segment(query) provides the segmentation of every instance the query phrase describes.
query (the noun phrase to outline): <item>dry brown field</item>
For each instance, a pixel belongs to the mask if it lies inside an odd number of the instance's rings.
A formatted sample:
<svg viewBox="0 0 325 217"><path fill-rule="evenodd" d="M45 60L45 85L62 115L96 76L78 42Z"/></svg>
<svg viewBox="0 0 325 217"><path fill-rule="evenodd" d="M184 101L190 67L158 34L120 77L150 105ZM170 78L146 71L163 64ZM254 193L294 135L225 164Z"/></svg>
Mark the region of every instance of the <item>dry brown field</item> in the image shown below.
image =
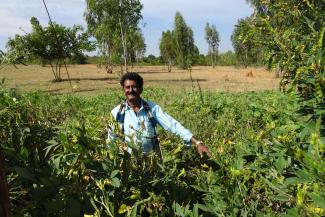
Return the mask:
<svg viewBox="0 0 325 217"><path fill-rule="evenodd" d="M200 89L210 91L237 92L249 91L272 90L278 90L280 79L275 77L274 73L261 68L239 68L218 66L214 68L201 66L193 67L191 71L173 68L172 72L168 72L166 66L144 66L142 67L129 67L129 71L134 71L139 73L144 77L145 87L151 86L171 89L176 91L183 90ZM57 94L72 93L80 95L93 95L105 92L112 88L119 87L119 73L107 74L104 69L99 68L95 65L73 65L68 67L68 71L70 75L71 85L67 78L67 72L63 69L61 73L64 80L63 82L52 82L53 75L49 66L43 67L35 65L14 67L12 66L5 66L0 69L0 78L6 78L5 83L7 87L16 89L22 92L37 90L53 94Z"/></svg>

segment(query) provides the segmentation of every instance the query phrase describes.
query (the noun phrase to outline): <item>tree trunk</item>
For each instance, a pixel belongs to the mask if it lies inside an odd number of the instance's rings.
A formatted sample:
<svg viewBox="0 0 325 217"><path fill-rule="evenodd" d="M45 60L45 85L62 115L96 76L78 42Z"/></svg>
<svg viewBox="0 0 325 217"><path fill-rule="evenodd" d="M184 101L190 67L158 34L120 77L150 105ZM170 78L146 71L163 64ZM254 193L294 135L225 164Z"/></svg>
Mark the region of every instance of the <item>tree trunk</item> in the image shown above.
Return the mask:
<svg viewBox="0 0 325 217"><path fill-rule="evenodd" d="M60 82L62 80L61 77L61 69L62 65L60 61L59 66L59 72L58 73Z"/></svg>
<svg viewBox="0 0 325 217"><path fill-rule="evenodd" d="M50 63L50 64L54 78L54 81L58 80L57 79L57 77L52 63Z"/></svg>
<svg viewBox="0 0 325 217"><path fill-rule="evenodd" d="M172 61L170 59L168 62L168 72L171 72Z"/></svg>
<svg viewBox="0 0 325 217"><path fill-rule="evenodd" d="M213 52L211 51L210 50L211 54L210 52L211 60L211 64L214 69L214 63L213 56Z"/></svg>
<svg viewBox="0 0 325 217"><path fill-rule="evenodd" d="M137 67L139 67L139 56L138 58L139 55L137 50L136 53L136 61L137 65L136 63Z"/></svg>
<svg viewBox="0 0 325 217"><path fill-rule="evenodd" d="M126 38L124 34L123 27L122 29L122 24L120 18L119 19L120 26L121 36L123 48L124 65L124 73L128 72L127 71L127 53L126 42Z"/></svg>
<svg viewBox="0 0 325 217"><path fill-rule="evenodd" d="M3 217L9 217L10 215L10 205L9 196L9 192L7 184L5 170L4 160L4 155L1 149L0 150L0 216Z"/></svg>

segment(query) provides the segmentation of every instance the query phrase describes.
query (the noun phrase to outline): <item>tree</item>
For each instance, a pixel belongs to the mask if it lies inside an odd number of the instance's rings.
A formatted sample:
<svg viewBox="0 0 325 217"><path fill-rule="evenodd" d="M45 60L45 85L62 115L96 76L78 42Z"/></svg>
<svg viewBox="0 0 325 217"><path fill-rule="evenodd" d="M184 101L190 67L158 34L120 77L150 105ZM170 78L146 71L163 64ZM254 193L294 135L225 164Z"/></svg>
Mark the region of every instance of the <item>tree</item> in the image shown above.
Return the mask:
<svg viewBox="0 0 325 217"><path fill-rule="evenodd" d="M140 28L139 30L139 28L132 32L130 34L130 39L128 43L129 57L132 63L135 62L138 64L139 64L139 60L140 60L144 57L146 49L146 46L143 35Z"/></svg>
<svg viewBox="0 0 325 217"><path fill-rule="evenodd" d="M305 177L309 177L308 181L304 182L304 190L300 190L300 183L290 184L290 188L298 192L297 197L291 200L299 202L296 208L296 215L304 216L324 215L324 209L318 208L323 206L325 200L324 175L325 114L325 0L311 0L305 1L295 0L272 1L251 1L255 7L255 13L252 17L251 27L244 34L249 36L254 35L265 47L265 54L262 58L267 62L269 68L280 68L282 72L282 79L280 84L283 91L290 92L296 97L300 107L298 111L301 119L306 121L303 125L301 122L301 130L295 139L297 143L295 148L299 150L301 154L294 159L296 167L290 173L290 179L299 179L303 177L299 174L303 171ZM315 212L317 208L321 212ZM315 190L313 186L318 186ZM300 195L299 192L305 192ZM295 204L288 206L293 207Z"/></svg>
<svg viewBox="0 0 325 217"><path fill-rule="evenodd" d="M87 0L87 6L85 16L89 31L92 33L97 40L100 48L101 53L106 59L106 67L110 66L122 55L124 62L124 71L127 71L127 61L128 53L127 49L130 38L130 34L138 29L139 20L143 17L141 15L142 5L139 0L104 0L100 1L94 0Z"/></svg>
<svg viewBox="0 0 325 217"><path fill-rule="evenodd" d="M178 66L184 69L191 67L193 58L197 52L196 47L194 43L193 32L191 28L187 26L187 25L180 12L176 12L174 24L174 29L173 33L175 41L176 53L176 58Z"/></svg>
<svg viewBox="0 0 325 217"><path fill-rule="evenodd" d="M256 13L251 23L251 28L247 30L246 35L254 35L264 44L266 51L265 60L270 68L279 67L283 72L283 79L281 83L283 87L288 84L292 84L304 100L311 99L320 102L324 100L325 90L325 85L322 79L324 77L325 57L324 49L325 45L325 1L310 1L302 2L294 0L284 2L282 1L260 1L251 1L255 8L263 8L263 10L256 10Z"/></svg>
<svg viewBox="0 0 325 217"><path fill-rule="evenodd" d="M83 56L83 51L90 51L94 49L94 44L88 40L89 36L87 33L82 33L83 29L80 25L75 25L71 28L65 27L65 26L53 23L51 26L50 22L48 27L42 27L36 17L32 17L30 21L32 26L32 32L25 35L17 35L13 38L9 38L6 46L7 50L6 56L10 59L20 60L20 62L27 62L35 59L39 59L43 65L50 64L54 78L54 81L61 81L61 70L63 63L67 60L72 60Z"/></svg>
<svg viewBox="0 0 325 217"><path fill-rule="evenodd" d="M165 31L167 32L162 32L162 36L160 42L159 49L160 47L160 54L165 62L167 63L168 71L169 72L171 72L171 68L173 64L173 61L176 57L175 41L173 36L173 32L169 30Z"/></svg>
<svg viewBox="0 0 325 217"><path fill-rule="evenodd" d="M260 39L265 36L260 34L253 31L254 27L254 19L251 17L249 17L244 19L240 19L236 25L234 30L231 36L232 43L235 51L238 63L243 65L246 67L249 65L262 65L263 61L264 52L266 48L264 45L264 40Z"/></svg>
<svg viewBox="0 0 325 217"><path fill-rule="evenodd" d="M209 53L211 57L211 62L214 69L216 61L216 60L218 53L219 44L220 40L218 31L216 29L215 25L209 26L209 23L207 23L205 29L205 38L209 46Z"/></svg>

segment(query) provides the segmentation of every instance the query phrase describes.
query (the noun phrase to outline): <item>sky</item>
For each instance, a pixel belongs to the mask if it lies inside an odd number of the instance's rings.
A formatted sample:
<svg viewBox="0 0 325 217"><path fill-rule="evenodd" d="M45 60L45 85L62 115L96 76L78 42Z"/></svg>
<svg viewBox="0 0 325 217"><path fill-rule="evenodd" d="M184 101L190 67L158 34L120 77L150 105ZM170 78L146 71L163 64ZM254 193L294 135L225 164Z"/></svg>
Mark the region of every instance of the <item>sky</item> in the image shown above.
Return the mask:
<svg viewBox="0 0 325 217"><path fill-rule="evenodd" d="M220 53L233 50L230 38L237 20L249 16L254 10L247 4L245 0L140 0L143 5L142 15L143 17L139 24L144 36L147 47L146 55L152 54L158 57L159 53L159 44L162 32L173 29L175 15L178 10L181 13L186 23L193 30L195 43L202 54L207 54L208 46L205 40L205 34L204 29L207 22L215 25L219 33L221 39L219 49ZM39 20L42 26L46 26L49 20L46 13L42 0L0 0L0 50L5 50L5 46L8 38L18 34L22 35L31 31L30 19L33 15ZM84 13L86 6L85 0L45 0L51 17L54 22L70 27L77 24L87 27L84 17Z"/></svg>

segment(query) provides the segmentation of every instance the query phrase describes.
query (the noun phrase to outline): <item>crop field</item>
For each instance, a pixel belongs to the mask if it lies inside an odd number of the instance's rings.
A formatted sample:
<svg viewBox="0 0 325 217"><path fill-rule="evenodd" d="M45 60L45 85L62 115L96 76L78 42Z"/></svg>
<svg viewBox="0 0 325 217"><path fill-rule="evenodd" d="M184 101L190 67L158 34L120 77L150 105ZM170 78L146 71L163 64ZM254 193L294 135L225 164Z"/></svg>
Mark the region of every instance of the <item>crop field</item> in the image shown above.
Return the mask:
<svg viewBox="0 0 325 217"><path fill-rule="evenodd" d="M256 91L259 90L278 90L280 78L275 78L275 74L262 68L241 68L216 66L216 68L208 67L194 67L191 71L174 68L172 72L168 72L165 66L144 66L142 67L129 67L129 70L139 72L144 78L145 82L145 86L168 88L174 90L189 90L201 88L203 90L231 92ZM118 74L106 74L104 69L100 69L94 65L73 65L68 67L68 71L71 79L71 87L67 79L67 75L64 67L61 72L64 82L52 83L53 77L50 66L44 67L35 65L27 66L20 65L17 69L13 66L7 66L0 69L0 78L5 77L7 86L11 88L15 88L21 91L27 91L38 90L53 94L60 94L73 92L79 95L94 95L105 92L109 89L119 87L118 78Z"/></svg>
<svg viewBox="0 0 325 217"><path fill-rule="evenodd" d="M207 1L197 7L204 15L184 8L195 2L177 3L177 7L166 1L161 4L176 12L172 24L166 9L150 6L148 1L86 0L84 5L69 0L59 5L52 0L49 10L42 0L50 22L44 27L44 13L40 14L40 7L28 2L28 6L13 0L10 4L4 3L1 9L9 22L1 33L10 34L4 50L0 50L0 217L20 216L29 217L171 217L263 217L320 217L325 216L325 0L244 1L250 5L251 16L233 19L238 21L230 26L220 26L222 20L229 24L232 19L228 14L234 7ZM204 146L190 147L175 135L157 126L157 133L162 155L155 153L143 154L142 143L136 144L125 140L121 123L117 123L111 115L111 110L125 100L119 82L122 72L138 72L144 79L144 88L141 97L154 102L188 129L212 152L207 155L199 155ZM26 32L22 27L12 39L14 22L27 28L27 15L16 10L36 9ZM82 7L86 26L73 25L72 15ZM233 29L230 38L233 49L223 53L225 30ZM150 54L153 44L145 44L147 35L160 36L153 47L157 56ZM104 69L92 64L63 66L64 62L81 63L86 61L102 64ZM180 11L188 11L195 28L189 26ZM60 20L68 23L57 23L50 15L55 8L59 11ZM147 140L146 132L134 129L135 135ZM161 18L141 12L147 5L151 14L164 14ZM108 140L108 129L117 135L114 141ZM97 56L90 57L85 54L97 51ZM64 16L63 10L68 8L69 16ZM240 7L241 16L243 9L238 2L232 4ZM133 91L139 90L137 86L129 85ZM145 107L150 122L154 120ZM197 23L196 18L210 19ZM165 20L171 25L171 29L166 29ZM132 153L125 151L126 145L132 149ZM142 122L139 126L142 130L147 125ZM265 66L240 68L234 66ZM207 11L213 12L213 16L208 16ZM206 22L214 20L218 25ZM67 2L77 6L66 6ZM206 24L202 29L198 23ZM207 44L201 44L203 37ZM158 13L151 12L158 8Z"/></svg>
<svg viewBox="0 0 325 217"><path fill-rule="evenodd" d="M2 85L0 92L0 138L2 147L6 157L8 186L13 216L204 216L273 216L286 215L297 216L299 212L315 216L324 214L324 203L320 196L324 190L323 181L324 168L316 155L321 153L320 141L315 137L311 144L315 152L309 153L310 147L297 142L297 138L303 138L303 125L296 113L297 105L295 97L271 90L240 93L187 90L176 92L157 87L146 87L142 97L156 102L188 128L210 148L213 154L211 158L200 158L194 149L183 145L179 138L158 128L158 132L164 158L160 163L154 155L148 157L144 160L142 154L135 149L131 157L119 149L120 142L106 144L106 125L112 122L109 111L123 99L123 95L117 86L117 78L104 80L113 84L106 93L89 96L67 95L50 95L42 92L20 93ZM160 72L150 74L142 73L147 80ZM40 82L48 82L48 75L40 78ZM149 85L162 83L155 81L149 81ZM192 77L197 78L198 74L193 70ZM9 87L14 82L9 78ZM34 89L36 84L29 80ZM26 81L21 78L17 83ZM206 87L202 81L202 90ZM100 75L104 77L115 76Z"/></svg>

